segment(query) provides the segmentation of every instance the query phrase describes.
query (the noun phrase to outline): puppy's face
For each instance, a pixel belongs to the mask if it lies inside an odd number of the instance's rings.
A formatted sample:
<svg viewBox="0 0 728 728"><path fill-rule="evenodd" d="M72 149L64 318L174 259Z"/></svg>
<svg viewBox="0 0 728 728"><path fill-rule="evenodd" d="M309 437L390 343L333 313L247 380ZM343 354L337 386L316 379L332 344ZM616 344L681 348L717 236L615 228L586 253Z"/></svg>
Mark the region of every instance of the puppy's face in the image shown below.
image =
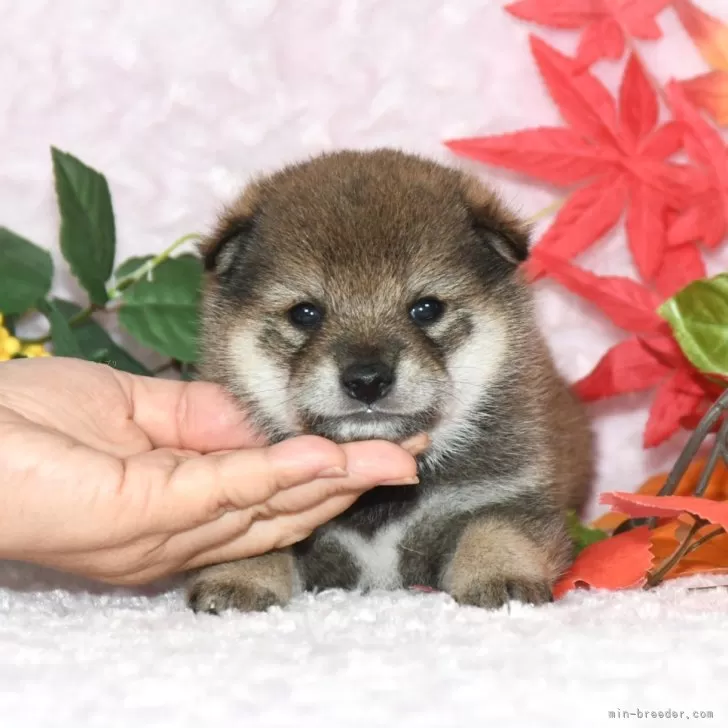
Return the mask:
<svg viewBox="0 0 728 728"><path fill-rule="evenodd" d="M499 374L520 318L528 315L527 297L514 269L526 256L526 234L480 186L456 172L395 151L330 154L290 168L253 185L227 213L204 247L209 274L204 307L204 375L224 384L251 412L259 425L274 439L305 432L319 434L340 442L361 439L399 440L422 431L453 440L464 433L477 417L489 386Z"/></svg>

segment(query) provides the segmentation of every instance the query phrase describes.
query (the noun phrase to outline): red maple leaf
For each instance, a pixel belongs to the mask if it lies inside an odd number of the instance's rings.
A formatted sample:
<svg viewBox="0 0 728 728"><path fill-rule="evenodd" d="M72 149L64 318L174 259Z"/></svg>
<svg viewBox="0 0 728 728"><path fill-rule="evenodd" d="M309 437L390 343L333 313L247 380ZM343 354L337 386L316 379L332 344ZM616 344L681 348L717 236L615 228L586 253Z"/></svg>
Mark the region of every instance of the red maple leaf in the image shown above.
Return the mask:
<svg viewBox="0 0 728 728"><path fill-rule="evenodd" d="M728 529L728 501L718 501L696 496L682 496L678 495L664 496L614 491L601 494L600 503L611 505L626 515L636 518L657 516L655 517L670 518L687 513Z"/></svg>
<svg viewBox="0 0 728 728"><path fill-rule="evenodd" d="M667 324L657 313L661 300L657 294L635 281L621 276L600 276L579 268L560 258L539 251L536 255L551 277L568 290L597 306L614 324L636 336L618 343L608 350L589 374L574 384L574 391L584 401L588 402L633 392L656 389L643 437L643 445L648 448L656 446L667 440L682 427L695 426L699 417L723 390L700 375L683 355Z"/></svg>
<svg viewBox="0 0 728 728"><path fill-rule="evenodd" d="M662 294L694 279L680 277L679 256L691 256L690 269L695 272L695 253L685 246L670 252L670 271L665 270L664 259L667 249L667 222L671 209L685 200L684 186L693 179L683 166L664 161L682 147L683 125L671 122L658 126L658 102L656 94L636 57L629 58L620 89L619 106L601 82L589 72L577 73L573 62L539 39L531 37L532 51L544 80L569 128L538 128L502 135L446 141L446 145L455 153L491 164L515 170L558 185L588 182L573 193L559 211L553 223L533 249L570 259L584 252L616 224L627 206L626 227L630 250L642 280L653 283ZM529 265L529 272L534 278L544 274L544 269L535 257Z"/></svg>
<svg viewBox="0 0 728 728"><path fill-rule="evenodd" d="M692 281L705 277L707 273L700 251L694 243L690 242L682 245L668 245L664 252L662 263L655 276L654 284L655 288L664 299L670 298ZM670 217L668 215L668 231Z"/></svg>
<svg viewBox="0 0 728 728"><path fill-rule="evenodd" d="M663 35L654 17L669 4L671 0L522 0L507 5L505 9L515 17L552 27L568 29L584 28L575 59L586 67L601 58L620 59L625 51L626 37L630 36L646 40L659 39Z"/></svg>
<svg viewBox="0 0 728 728"><path fill-rule="evenodd" d="M653 562L653 557L650 547L650 530L646 525L634 529L587 546L578 556L568 571L554 586L553 593L555 599L561 599L568 591L585 586L600 589L616 590L630 588L644 583L646 574Z"/></svg>
<svg viewBox="0 0 728 728"><path fill-rule="evenodd" d="M728 150L719 132L711 126L687 100L683 91L677 83L673 82L666 89L675 116L685 127L684 148L697 167L687 171L690 182L686 187L690 194L681 212L669 227L669 241L675 245L699 241L709 247L715 247L725 238L728 231Z"/></svg>

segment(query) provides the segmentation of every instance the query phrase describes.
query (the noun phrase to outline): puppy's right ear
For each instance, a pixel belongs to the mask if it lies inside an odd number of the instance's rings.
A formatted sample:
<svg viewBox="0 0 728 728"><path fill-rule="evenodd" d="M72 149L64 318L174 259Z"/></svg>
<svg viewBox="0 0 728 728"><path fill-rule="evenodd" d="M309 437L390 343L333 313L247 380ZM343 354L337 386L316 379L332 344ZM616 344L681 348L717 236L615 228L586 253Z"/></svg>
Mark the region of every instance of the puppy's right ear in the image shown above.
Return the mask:
<svg viewBox="0 0 728 728"><path fill-rule="evenodd" d="M515 268L528 259L530 230L528 226L503 205L494 193L473 176L463 174L463 189L466 205L470 214L474 230L483 243L491 248L506 262Z"/></svg>
<svg viewBox="0 0 728 728"><path fill-rule="evenodd" d="M237 252L243 251L254 234L256 223L256 213L258 208L260 197L258 184L251 184L236 202L231 205L221 216L213 231L200 243L200 251L202 255L205 270L214 273L223 273L230 268Z"/></svg>

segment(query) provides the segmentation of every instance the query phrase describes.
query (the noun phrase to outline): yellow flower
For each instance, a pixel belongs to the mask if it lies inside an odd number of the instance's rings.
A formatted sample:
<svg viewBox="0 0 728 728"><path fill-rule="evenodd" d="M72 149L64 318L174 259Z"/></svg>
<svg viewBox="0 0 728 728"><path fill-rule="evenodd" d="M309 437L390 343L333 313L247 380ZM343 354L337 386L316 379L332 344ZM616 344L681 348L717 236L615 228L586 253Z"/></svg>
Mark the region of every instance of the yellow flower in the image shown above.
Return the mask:
<svg viewBox="0 0 728 728"><path fill-rule="evenodd" d="M21 344L17 338L11 335L9 331L0 324L0 361L7 361L20 352Z"/></svg>
<svg viewBox="0 0 728 728"><path fill-rule="evenodd" d="M4 320L4 316L0 312L0 362L10 360L15 356L20 355L28 358L45 357L51 356L50 352L46 350L42 344L29 344L23 345L21 341L10 333L8 329L3 326Z"/></svg>
<svg viewBox="0 0 728 728"><path fill-rule="evenodd" d="M20 353L27 358L48 357L52 355L48 352L42 344L28 344L22 348Z"/></svg>

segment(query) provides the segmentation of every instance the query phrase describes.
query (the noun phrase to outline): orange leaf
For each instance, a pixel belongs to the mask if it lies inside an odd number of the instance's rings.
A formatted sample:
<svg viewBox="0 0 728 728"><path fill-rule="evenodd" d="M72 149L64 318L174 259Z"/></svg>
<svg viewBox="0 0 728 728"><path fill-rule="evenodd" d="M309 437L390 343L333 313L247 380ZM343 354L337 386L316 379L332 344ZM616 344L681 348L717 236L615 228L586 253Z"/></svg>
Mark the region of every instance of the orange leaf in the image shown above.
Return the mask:
<svg viewBox="0 0 728 728"><path fill-rule="evenodd" d="M683 26L694 42L705 61L713 68L728 71L728 27L718 19L704 12L689 0L674 0L674 7Z"/></svg>
<svg viewBox="0 0 728 728"><path fill-rule="evenodd" d="M728 534L724 533L714 537L699 547L694 551L684 556L674 568L669 571L665 578L671 579L692 574L717 573L728 572ZM651 548L656 564L658 564L671 556L683 541L690 526L692 518L688 516L683 516L653 530L651 540ZM694 539L698 539L717 528L713 525L708 525L703 527L695 534Z"/></svg>
<svg viewBox="0 0 728 728"><path fill-rule="evenodd" d="M728 71L716 70L694 78L679 82L688 100L696 106L704 109L720 126L728 126Z"/></svg>
<svg viewBox="0 0 728 728"><path fill-rule="evenodd" d="M555 599L561 598L565 593L583 585L599 589L619 590L643 584L647 570L652 566L653 557L650 548L650 528L642 526L622 534L617 535L590 545L580 552L571 568L554 587L553 593Z"/></svg>
<svg viewBox="0 0 728 728"><path fill-rule="evenodd" d="M722 501L728 500L728 467L723 461L719 460L712 474L703 497L711 500ZM706 463L705 457L692 460L675 489L674 495L685 496L693 494L698 483ZM611 511L600 516L591 523L592 527L611 532L629 517L616 511ZM662 473L648 478L637 492L644 495L656 495L665 483L668 473Z"/></svg>
<svg viewBox="0 0 728 728"><path fill-rule="evenodd" d="M701 497L689 496L657 496L618 492L603 493L599 502L613 506L618 510L633 518L650 517L654 516L670 518L685 513L690 513L713 523L724 527L728 527L728 502L711 501Z"/></svg>
<svg viewBox="0 0 728 728"><path fill-rule="evenodd" d="M719 460L712 474L707 488L703 497L712 500L728 500L728 468L723 461ZM686 496L693 494L706 464L706 458L700 458L691 462L682 478L679 482L673 495ZM656 495L667 479L667 474L661 474L648 479L638 492L644 495Z"/></svg>

